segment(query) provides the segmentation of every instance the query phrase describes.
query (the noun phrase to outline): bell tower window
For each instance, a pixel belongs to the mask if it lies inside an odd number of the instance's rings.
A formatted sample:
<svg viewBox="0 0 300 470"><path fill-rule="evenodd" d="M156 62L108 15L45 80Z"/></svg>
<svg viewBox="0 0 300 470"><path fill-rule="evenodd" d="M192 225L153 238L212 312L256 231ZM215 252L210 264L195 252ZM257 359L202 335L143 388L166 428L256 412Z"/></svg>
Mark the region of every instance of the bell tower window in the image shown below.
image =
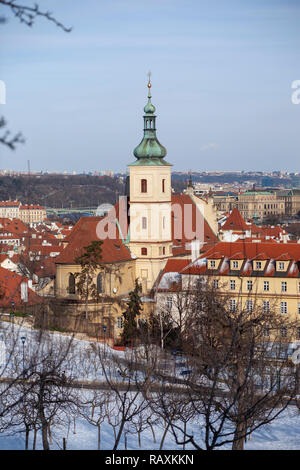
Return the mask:
<svg viewBox="0 0 300 470"><path fill-rule="evenodd" d="M142 179L141 182L141 192L143 193L147 193L147 181L146 179Z"/></svg>

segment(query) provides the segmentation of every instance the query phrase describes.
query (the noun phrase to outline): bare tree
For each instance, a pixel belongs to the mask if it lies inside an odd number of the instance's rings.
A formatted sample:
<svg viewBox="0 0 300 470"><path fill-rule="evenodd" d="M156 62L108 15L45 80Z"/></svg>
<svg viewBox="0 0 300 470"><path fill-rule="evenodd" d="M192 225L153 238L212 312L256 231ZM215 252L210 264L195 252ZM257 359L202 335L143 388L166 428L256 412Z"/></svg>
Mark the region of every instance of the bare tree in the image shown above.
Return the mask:
<svg viewBox="0 0 300 470"><path fill-rule="evenodd" d="M196 449L212 449L231 444L233 449L243 449L245 438L255 430L271 422L279 416L291 402L297 390L297 376L295 368L288 359L287 354L288 345L295 337L295 331L297 324L275 310L262 308L249 302L246 307L234 307L227 296L216 292L209 281L201 287L187 293L193 298L186 327L182 337L182 344L185 355L187 373L182 394L177 394L177 399L169 394L163 384L157 399L164 418L170 426L178 444L190 443ZM194 430L186 430L183 422L176 419L184 403L188 403L198 424L197 434Z"/></svg>
<svg viewBox="0 0 300 470"><path fill-rule="evenodd" d="M25 338L23 329L16 336L17 340L10 343L11 354L7 363L5 378L0 395L1 405L1 421L7 425L2 427L5 432L13 432L12 426L19 428L19 432L25 431L25 448L28 448L29 431L34 430L36 439L36 431L41 429L43 446L46 451L50 448L49 441L51 434L51 425L64 425L66 418L78 405L77 395L73 388L73 365L75 361L73 354L73 338L50 334L44 331L27 331L27 346L25 355L20 346L21 340Z"/></svg>
<svg viewBox="0 0 300 470"><path fill-rule="evenodd" d="M115 441L112 450L116 450L119 446L121 438L125 431L128 433L131 425L138 426L142 429L149 418L146 412L148 408L148 402L146 396L151 386L152 374L153 370L149 362L145 365L136 353L136 350L131 350L127 352L123 358L109 352L108 348L98 345L93 347L99 362L99 368L102 368L105 380L110 393L110 402L108 403L107 412L108 421L114 429ZM143 424L140 423L143 419Z"/></svg>

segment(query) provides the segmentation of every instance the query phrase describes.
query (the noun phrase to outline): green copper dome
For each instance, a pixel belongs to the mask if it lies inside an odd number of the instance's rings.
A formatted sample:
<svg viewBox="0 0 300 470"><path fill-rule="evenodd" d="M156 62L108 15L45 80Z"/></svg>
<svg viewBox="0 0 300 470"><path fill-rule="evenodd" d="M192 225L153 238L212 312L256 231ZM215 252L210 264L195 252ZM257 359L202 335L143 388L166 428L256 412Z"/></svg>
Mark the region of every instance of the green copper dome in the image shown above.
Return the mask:
<svg viewBox="0 0 300 470"><path fill-rule="evenodd" d="M151 102L150 98L149 97L148 102L144 108L144 112L148 114L154 114L154 113L156 109L155 107Z"/></svg>
<svg viewBox="0 0 300 470"><path fill-rule="evenodd" d="M167 153L166 148L162 145L161 145L156 136L156 117L154 114L155 110L155 106L151 103L151 84L149 79L148 86L148 102L144 108L145 115L144 116L144 135L142 140L138 146L134 150L134 156L139 160L136 162L132 165L171 165L163 160Z"/></svg>

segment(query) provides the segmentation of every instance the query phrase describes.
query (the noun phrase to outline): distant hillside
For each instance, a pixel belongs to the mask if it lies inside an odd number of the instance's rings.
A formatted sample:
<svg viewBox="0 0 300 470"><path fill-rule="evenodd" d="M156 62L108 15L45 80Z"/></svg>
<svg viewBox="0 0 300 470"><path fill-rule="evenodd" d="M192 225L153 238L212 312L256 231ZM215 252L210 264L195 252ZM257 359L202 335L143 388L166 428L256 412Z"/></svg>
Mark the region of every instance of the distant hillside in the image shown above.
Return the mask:
<svg viewBox="0 0 300 470"><path fill-rule="evenodd" d="M121 178L117 177L84 175L24 175L15 177L9 176L0 176L0 200L18 200L25 204L40 204L46 207L61 208L95 207L103 203L115 204L119 196L125 194L125 175ZM186 186L186 182L178 180L172 178L172 186L176 192L181 192Z"/></svg>
<svg viewBox="0 0 300 470"><path fill-rule="evenodd" d="M4 176L0 177L0 200L20 200L22 203L41 204L47 207L59 208L64 207L87 207L94 206L106 202L114 204L118 195L124 193L124 185L123 181L116 177L83 175L41 175L37 176L24 176L16 177Z"/></svg>

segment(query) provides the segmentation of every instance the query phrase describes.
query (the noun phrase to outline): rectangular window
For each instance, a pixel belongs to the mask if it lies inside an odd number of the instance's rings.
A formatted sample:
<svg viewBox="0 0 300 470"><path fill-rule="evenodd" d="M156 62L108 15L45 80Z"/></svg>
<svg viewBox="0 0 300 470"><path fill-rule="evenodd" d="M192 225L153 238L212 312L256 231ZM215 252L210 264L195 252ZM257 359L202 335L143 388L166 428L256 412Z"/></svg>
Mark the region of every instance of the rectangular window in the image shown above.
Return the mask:
<svg viewBox="0 0 300 470"><path fill-rule="evenodd" d="M235 269L238 268L238 261L233 261L232 263L232 267Z"/></svg>
<svg viewBox="0 0 300 470"><path fill-rule="evenodd" d="M298 327L297 330L297 339L300 339L300 327Z"/></svg>
<svg viewBox="0 0 300 470"><path fill-rule="evenodd" d="M266 313L270 312L270 302L268 301L263 301L263 312Z"/></svg>
<svg viewBox="0 0 300 470"><path fill-rule="evenodd" d="M168 309L171 309L172 307L173 302L173 298L170 296L169 295L166 299L166 305Z"/></svg>
<svg viewBox="0 0 300 470"><path fill-rule="evenodd" d="M141 182L141 192L143 193L147 193L147 181L146 179L142 179Z"/></svg>
<svg viewBox="0 0 300 470"><path fill-rule="evenodd" d="M259 261L257 261L256 264L256 269L260 270L262 266L262 263Z"/></svg>
<svg viewBox="0 0 300 470"><path fill-rule="evenodd" d="M283 314L287 314L287 302L281 302L280 305L280 312Z"/></svg>
<svg viewBox="0 0 300 470"><path fill-rule="evenodd" d="M117 320L117 328L119 328L119 329L123 328L123 317L118 317Z"/></svg>
<svg viewBox="0 0 300 470"><path fill-rule="evenodd" d="M162 179L162 192L165 192L165 179Z"/></svg>
<svg viewBox="0 0 300 470"><path fill-rule="evenodd" d="M252 291L253 286L253 282L250 280L248 280L247 283L247 289L248 291Z"/></svg>
<svg viewBox="0 0 300 470"><path fill-rule="evenodd" d="M282 338L286 338L287 336L287 329L286 327L282 327L281 329L280 327L280 335Z"/></svg>
<svg viewBox="0 0 300 470"><path fill-rule="evenodd" d="M264 291L269 291L269 281L264 281Z"/></svg>
<svg viewBox="0 0 300 470"><path fill-rule="evenodd" d="M281 281L281 291L283 292L287 292L287 282L283 281L282 283Z"/></svg>
<svg viewBox="0 0 300 470"><path fill-rule="evenodd" d="M270 327L269 325L265 325L263 328L263 336L267 337L270 336Z"/></svg>
<svg viewBox="0 0 300 470"><path fill-rule="evenodd" d="M218 280L214 279L216 280L213 280L213 287L214 289L218 289L219 285L218 287Z"/></svg>
<svg viewBox="0 0 300 470"><path fill-rule="evenodd" d="M211 260L210 262L210 266L211 268L215 268L216 264L214 260Z"/></svg>
<svg viewBox="0 0 300 470"><path fill-rule="evenodd" d="M248 313L252 313L253 311L253 301L251 300L247 300L246 303L246 310Z"/></svg>
<svg viewBox="0 0 300 470"><path fill-rule="evenodd" d="M147 248L143 248L145 247L141 248L141 255L145 255L143 256L147 255Z"/></svg>
<svg viewBox="0 0 300 470"><path fill-rule="evenodd" d="M142 217L142 229L147 229L147 218L146 217Z"/></svg>
<svg viewBox="0 0 300 470"><path fill-rule="evenodd" d="M235 312L236 308L236 301L235 299L231 299L229 302L229 308L230 312Z"/></svg>
<svg viewBox="0 0 300 470"><path fill-rule="evenodd" d="M230 290L235 290L235 280L230 280Z"/></svg>
<svg viewBox="0 0 300 470"><path fill-rule="evenodd" d="M283 262L279 262L278 265L278 269L280 270L284 270L284 263Z"/></svg>
<svg viewBox="0 0 300 470"><path fill-rule="evenodd" d="M298 314L300 314L300 302L298 302Z"/></svg>

